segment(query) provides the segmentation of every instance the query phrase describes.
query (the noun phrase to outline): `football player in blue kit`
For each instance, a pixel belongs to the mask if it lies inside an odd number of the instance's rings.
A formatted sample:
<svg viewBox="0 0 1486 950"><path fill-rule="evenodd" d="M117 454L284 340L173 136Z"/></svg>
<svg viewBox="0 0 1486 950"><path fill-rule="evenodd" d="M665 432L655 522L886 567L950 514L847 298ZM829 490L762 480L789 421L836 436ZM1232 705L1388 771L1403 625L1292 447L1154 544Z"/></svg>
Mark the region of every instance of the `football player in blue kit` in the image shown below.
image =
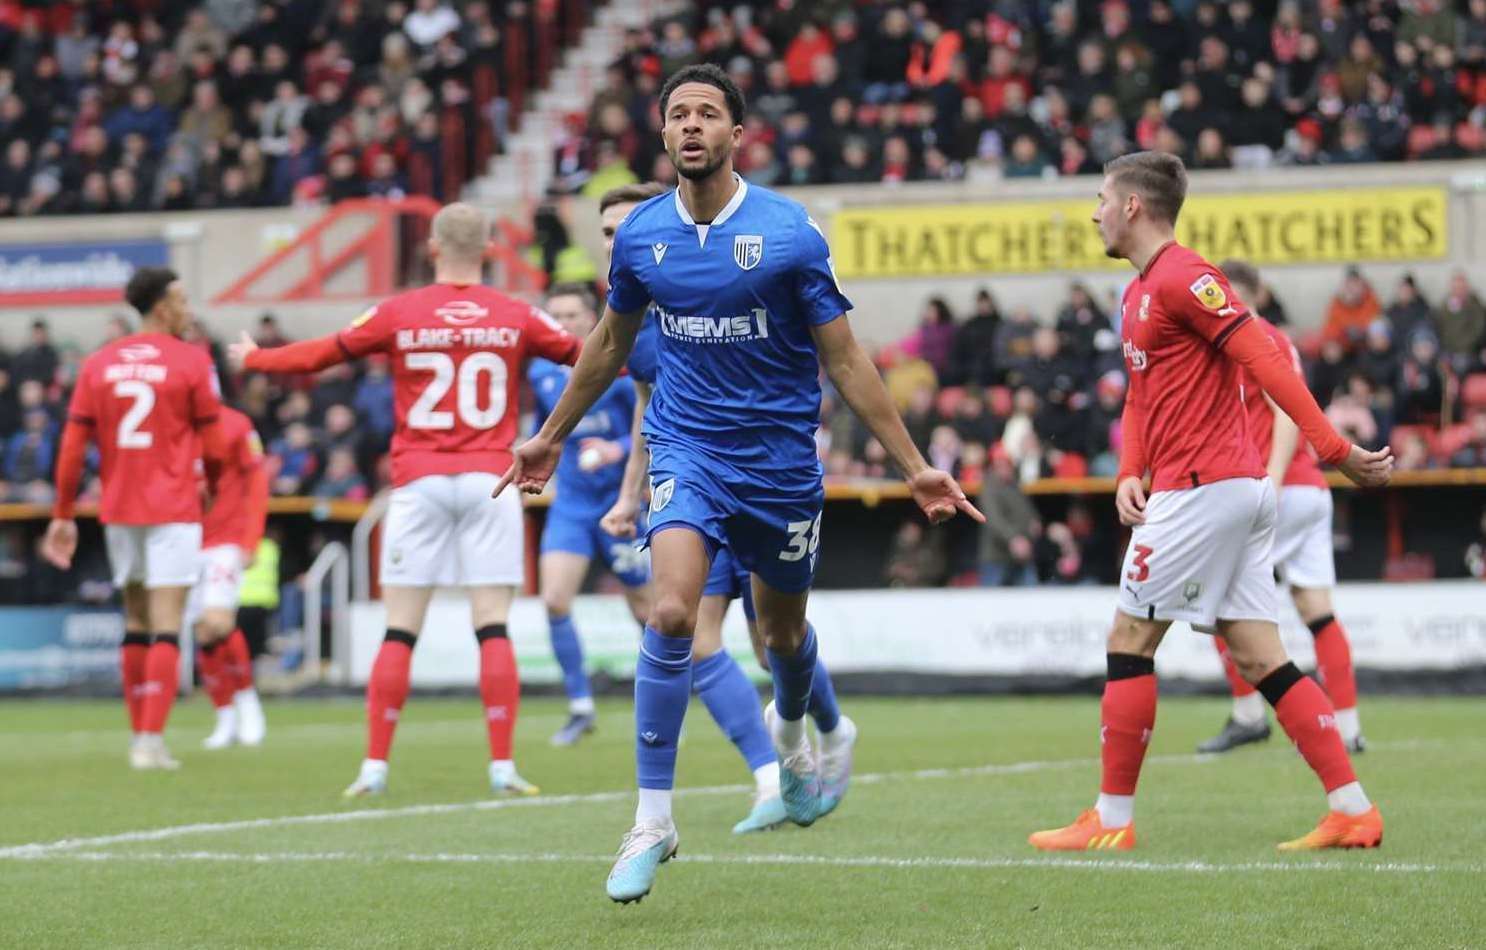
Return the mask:
<svg viewBox="0 0 1486 950"><path fill-rule="evenodd" d="M551 741L570 746L595 727L595 710L579 635L571 616L572 606L593 557L599 557L621 582L631 609L642 625L649 610L649 572L646 554L634 543L634 525L621 537L601 529L600 518L616 501L630 448L637 382L622 376L601 396L569 437L556 471L557 493L548 513L541 544L540 588L548 613L552 647L560 665L570 705L570 719ZM768 830L788 821L781 798L778 759L761 717L756 691L737 662L720 648L720 638L715 649L695 651L692 683L721 730L738 749L756 779L752 811L733 827L734 834ZM548 295L546 309L569 333L585 338L598 320L590 291L580 284L555 287ZM538 428L557 402L572 370L546 361L535 361L528 375L536 398Z"/></svg>
<svg viewBox="0 0 1486 950"><path fill-rule="evenodd" d="M740 724L745 713L717 707L745 701L741 683L723 688L720 681L746 677L723 651L723 625L730 602L741 597L755 656L765 672L769 670L765 647L758 631L749 575L725 545L718 547L703 589L693 640L693 685L709 710L731 736L724 719ZM625 368L634 381L636 403L630 450L617 500L599 523L604 531L615 537L635 538L643 507L644 485L649 456L643 433L643 419L657 375L657 322L647 317L637 336ZM821 740L819 767L822 790L821 817L836 809L848 788L857 731L853 721L840 713L832 680L824 664L818 660L807 711L816 725ZM630 211L642 201L670 191L656 182L617 187L600 199L601 227L606 252L611 252L616 230ZM781 801L769 801L761 781L754 813L733 829L739 833L787 820ZM756 714L758 707L750 685L748 699Z"/></svg>
<svg viewBox="0 0 1486 950"><path fill-rule="evenodd" d="M724 543L750 574L759 630L766 645L775 698L765 713L780 762L783 803L792 822L809 826L820 814L822 798L817 762L804 722L816 666L816 641L805 614L819 546L824 489L814 438L819 425L820 369L884 447L920 508L936 523L962 513L984 520L949 474L931 468L913 444L875 368L843 317L852 306L837 285L824 236L798 203L742 180L733 170L733 155L741 140L744 102L735 84L716 66L683 67L666 81L659 99L663 141L682 180L677 191L648 200L632 210L615 235L605 316L588 340L563 395L540 431L520 447L496 492L513 483L526 492L540 492L552 476L568 435L623 368L650 305L659 330L658 374L643 430L650 450L651 507L648 525L654 594L635 675L638 810L606 884L610 899L631 902L648 894L659 866L675 854L679 839L671 811L677 744L691 689L693 633L711 559Z"/></svg>
<svg viewBox="0 0 1486 950"><path fill-rule="evenodd" d="M643 624L649 613L649 573L646 555L630 540L605 534L597 524L607 505L617 493L631 447L631 420L636 402L635 386L629 378L616 379L578 424L564 448L556 473L556 496L548 509L540 544L539 585L548 617L552 648L562 670L564 687L569 701L569 719L551 739L554 745L571 745L595 728L595 707L578 634L570 613L594 557L600 559L622 584L627 602L638 622ZM561 285L548 292L545 307L566 331L583 339L598 321L592 289L581 285ZM532 362L527 374L536 402L536 424L539 428L558 401L572 370L540 358Z"/></svg>

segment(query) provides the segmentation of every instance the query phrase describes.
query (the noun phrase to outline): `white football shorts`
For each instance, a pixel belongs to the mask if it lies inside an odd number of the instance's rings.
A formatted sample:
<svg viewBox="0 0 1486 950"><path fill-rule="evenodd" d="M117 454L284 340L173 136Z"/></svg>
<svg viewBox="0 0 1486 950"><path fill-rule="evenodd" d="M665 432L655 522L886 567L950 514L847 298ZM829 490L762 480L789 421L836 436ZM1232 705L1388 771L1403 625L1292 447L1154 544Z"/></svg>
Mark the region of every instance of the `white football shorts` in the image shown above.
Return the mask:
<svg viewBox="0 0 1486 950"><path fill-rule="evenodd" d="M1308 589L1327 589L1336 585L1333 543L1333 501L1330 489L1306 485L1282 486L1279 494L1273 559L1282 581L1290 586Z"/></svg>
<svg viewBox="0 0 1486 950"><path fill-rule="evenodd" d="M105 539L115 587L122 587L131 583L142 583L147 589L194 586L200 576L202 527L199 523L170 523L158 525L136 525L108 524L104 526Z"/></svg>
<svg viewBox="0 0 1486 950"><path fill-rule="evenodd" d="M1122 569L1118 609L1130 615L1153 620L1183 621L1204 632L1211 632L1216 620L1277 620L1277 604L1271 556L1274 543L1276 516L1275 491L1269 479L1234 478L1186 489L1155 492L1147 500L1145 524L1134 526Z"/></svg>
<svg viewBox="0 0 1486 950"><path fill-rule="evenodd" d="M490 496L500 477L489 473L476 472L423 477L393 490L382 531L379 582L384 585L417 587L494 586L520 585L524 578L524 519L519 493L512 487L493 500Z"/></svg>

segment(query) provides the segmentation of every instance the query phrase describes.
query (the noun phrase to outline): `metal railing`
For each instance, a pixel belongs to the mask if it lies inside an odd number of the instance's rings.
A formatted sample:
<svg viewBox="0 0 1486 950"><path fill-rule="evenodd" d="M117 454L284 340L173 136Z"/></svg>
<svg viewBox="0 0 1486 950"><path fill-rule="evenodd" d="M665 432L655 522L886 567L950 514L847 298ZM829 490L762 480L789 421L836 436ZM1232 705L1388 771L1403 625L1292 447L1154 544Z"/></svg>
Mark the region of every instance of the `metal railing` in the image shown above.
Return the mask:
<svg viewBox="0 0 1486 950"><path fill-rule="evenodd" d="M350 598L349 567L350 553L344 544L332 542L326 544L304 575L302 581L305 597L305 606L302 636L303 660L301 667L301 684L327 681L339 684L349 681L349 670L336 668L326 669L322 640L324 584L328 575L331 589L331 623L332 657L348 656L350 632L349 603Z"/></svg>
<svg viewBox="0 0 1486 950"><path fill-rule="evenodd" d="M372 600L371 542L372 534L387 513L390 495L383 491L371 499L353 527L351 542L352 597L357 601Z"/></svg>

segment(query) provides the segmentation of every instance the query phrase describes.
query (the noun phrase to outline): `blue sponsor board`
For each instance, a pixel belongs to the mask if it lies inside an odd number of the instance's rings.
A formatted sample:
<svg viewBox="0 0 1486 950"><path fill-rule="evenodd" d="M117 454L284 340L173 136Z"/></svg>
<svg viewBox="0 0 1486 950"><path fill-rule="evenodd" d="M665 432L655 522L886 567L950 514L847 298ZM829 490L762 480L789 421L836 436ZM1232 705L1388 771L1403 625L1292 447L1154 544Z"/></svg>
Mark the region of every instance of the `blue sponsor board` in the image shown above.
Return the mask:
<svg viewBox="0 0 1486 950"><path fill-rule="evenodd" d="M51 304L82 304L118 301L129 278L140 267L169 265L169 245L158 239L101 242L0 244L0 306L29 306Z"/></svg>
<svg viewBox="0 0 1486 950"><path fill-rule="evenodd" d="M84 686L117 686L119 679L118 646L123 636L123 617L117 610L84 610L66 607L18 607L0 609L0 691L55 689Z"/></svg>

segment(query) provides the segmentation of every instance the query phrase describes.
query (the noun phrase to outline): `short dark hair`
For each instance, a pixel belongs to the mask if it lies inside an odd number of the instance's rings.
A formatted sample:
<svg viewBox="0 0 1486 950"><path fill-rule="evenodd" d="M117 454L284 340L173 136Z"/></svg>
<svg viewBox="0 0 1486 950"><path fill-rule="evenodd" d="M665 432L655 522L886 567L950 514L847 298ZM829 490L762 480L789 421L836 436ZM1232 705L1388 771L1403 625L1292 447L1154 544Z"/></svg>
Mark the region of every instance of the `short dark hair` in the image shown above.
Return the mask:
<svg viewBox="0 0 1486 950"><path fill-rule="evenodd" d="M1231 283L1241 284L1253 288L1259 287L1261 282L1258 270L1251 264L1246 261L1235 259L1230 259L1220 263L1219 268Z"/></svg>
<svg viewBox="0 0 1486 950"><path fill-rule="evenodd" d="M624 185L611 189L604 193L599 202L599 209L601 214L612 206L620 204L637 204L666 193L669 188L657 182L644 182Z"/></svg>
<svg viewBox="0 0 1486 950"><path fill-rule="evenodd" d="M171 268L161 267L141 267L136 270L130 278L125 289L125 300L142 316L147 315L165 296L169 285L178 280L178 276Z"/></svg>
<svg viewBox="0 0 1486 950"><path fill-rule="evenodd" d="M735 125L741 125L745 116L746 107L742 92L727 73L715 64L703 63L684 67L671 75L663 85L659 95L660 116L663 124L669 99L676 88L685 83L699 83L713 86L722 91L729 114Z"/></svg>
<svg viewBox="0 0 1486 950"><path fill-rule="evenodd" d="M1188 181L1185 166L1180 158L1168 153L1153 151L1141 151L1117 157L1106 163L1104 171L1116 184L1129 189L1140 196L1144 206L1156 217L1174 226L1185 199Z"/></svg>
<svg viewBox="0 0 1486 950"><path fill-rule="evenodd" d="M576 282L564 282L552 286L547 292L546 296L548 300L560 296L578 296L590 310L597 312L597 300L593 288L585 284Z"/></svg>

